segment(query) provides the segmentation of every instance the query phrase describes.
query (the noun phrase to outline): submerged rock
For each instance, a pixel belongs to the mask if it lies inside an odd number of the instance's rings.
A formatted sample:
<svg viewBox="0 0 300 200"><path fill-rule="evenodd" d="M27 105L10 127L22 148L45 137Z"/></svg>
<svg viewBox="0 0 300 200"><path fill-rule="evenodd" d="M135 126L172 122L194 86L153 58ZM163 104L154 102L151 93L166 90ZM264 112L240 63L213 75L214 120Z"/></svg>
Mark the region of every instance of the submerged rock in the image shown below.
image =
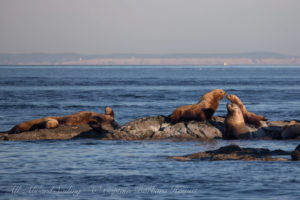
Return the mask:
<svg viewBox="0 0 300 200"><path fill-rule="evenodd" d="M270 151L269 149L259 148L242 148L237 145L231 145L223 147L213 151L208 151L196 153L184 156L174 156L170 158L180 161L187 161L196 159L201 160L219 161L222 160L234 160L255 161L285 161L289 160L287 158L277 157L273 157L271 156L287 155L291 155L289 154L291 153L280 150Z"/></svg>

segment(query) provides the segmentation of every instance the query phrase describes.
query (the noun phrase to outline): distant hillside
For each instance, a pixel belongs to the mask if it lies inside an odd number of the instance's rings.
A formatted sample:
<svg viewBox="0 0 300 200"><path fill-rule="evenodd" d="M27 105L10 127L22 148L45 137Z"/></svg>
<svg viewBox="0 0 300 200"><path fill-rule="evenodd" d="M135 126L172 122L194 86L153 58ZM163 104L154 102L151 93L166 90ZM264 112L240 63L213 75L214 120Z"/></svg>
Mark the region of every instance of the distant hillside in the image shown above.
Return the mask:
<svg viewBox="0 0 300 200"><path fill-rule="evenodd" d="M49 54L43 53L21 54L0 54L0 65L224 65L296 65L300 65L300 57L283 55L278 53L262 52L257 53L253 52L254 53L226 54L118 54L96 55L90 55L69 53Z"/></svg>

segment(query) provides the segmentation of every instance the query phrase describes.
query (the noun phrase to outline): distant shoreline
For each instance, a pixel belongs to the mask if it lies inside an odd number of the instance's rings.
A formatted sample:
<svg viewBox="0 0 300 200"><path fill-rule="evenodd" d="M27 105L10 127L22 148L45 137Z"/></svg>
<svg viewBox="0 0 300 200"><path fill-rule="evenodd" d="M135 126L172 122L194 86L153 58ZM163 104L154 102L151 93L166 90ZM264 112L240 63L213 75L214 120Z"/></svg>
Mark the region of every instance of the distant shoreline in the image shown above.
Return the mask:
<svg viewBox="0 0 300 200"><path fill-rule="evenodd" d="M62 53L56 54L34 53L30 54L0 54L0 65L13 66L42 66L40 65L49 66L72 66L76 65L81 66L217 66L221 66L250 65L300 65L300 56L291 56L274 53L252 53L230 54L119 54L97 55L74 54L70 53L66 54Z"/></svg>
<svg viewBox="0 0 300 200"><path fill-rule="evenodd" d="M21 66L28 67L73 67L71 66L80 67L129 67L141 67L139 66L148 67L226 67L240 67L238 66L245 67L249 67L253 66L262 67L283 66L291 66L300 67L300 64L242 64L222 65L217 64L205 65L192 65L186 64L182 65L170 64L166 65L162 64L152 65L140 65L120 64L116 65L96 64L0 64L0 67L23 67Z"/></svg>

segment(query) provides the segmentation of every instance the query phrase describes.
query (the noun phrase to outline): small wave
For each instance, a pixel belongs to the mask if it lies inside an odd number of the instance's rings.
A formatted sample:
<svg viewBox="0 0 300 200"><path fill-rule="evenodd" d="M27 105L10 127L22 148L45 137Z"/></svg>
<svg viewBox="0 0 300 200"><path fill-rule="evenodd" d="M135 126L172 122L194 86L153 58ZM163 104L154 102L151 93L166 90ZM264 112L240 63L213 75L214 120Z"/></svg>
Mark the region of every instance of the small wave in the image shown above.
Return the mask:
<svg viewBox="0 0 300 200"><path fill-rule="evenodd" d="M118 96L121 98L124 98L122 97L129 98L135 98L140 99L141 98L145 98L146 96L131 94L123 94Z"/></svg>

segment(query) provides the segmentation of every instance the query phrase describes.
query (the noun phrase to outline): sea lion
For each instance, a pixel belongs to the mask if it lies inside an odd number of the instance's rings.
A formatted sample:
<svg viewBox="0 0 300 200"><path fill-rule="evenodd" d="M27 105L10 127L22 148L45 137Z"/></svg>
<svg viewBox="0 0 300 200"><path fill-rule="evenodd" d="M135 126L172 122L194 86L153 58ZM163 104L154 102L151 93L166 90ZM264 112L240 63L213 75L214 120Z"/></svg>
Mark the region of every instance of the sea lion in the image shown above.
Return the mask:
<svg viewBox="0 0 300 200"><path fill-rule="evenodd" d="M187 105L186 105L176 108L173 112L169 117L170 123L174 124L175 123L182 121L196 120L197 121L203 121L211 119L211 118L216 110L217 110L220 100L223 99L226 94L226 92L221 89L215 89L203 95L199 102L197 104Z"/></svg>
<svg viewBox="0 0 300 200"><path fill-rule="evenodd" d="M231 95L227 95L226 98L233 103L239 106L243 114L245 122L250 124L254 124L257 127L261 126L261 121L267 121L267 120L264 116L258 115L252 112L248 112L244 104L243 103L236 95L230 94Z"/></svg>
<svg viewBox="0 0 300 200"><path fill-rule="evenodd" d="M27 131L32 131L36 129L53 128L55 128L62 124L69 125L98 124L98 126L112 126L110 127L115 128L119 125L115 122L114 118L114 114L113 110L109 107L106 107L105 112L106 110L106 114L102 114L94 112L83 111L79 112L69 115L58 117L60 116L44 117L46 118L37 119L21 123L13 127L10 131L9 131L5 133L14 134L19 133Z"/></svg>
<svg viewBox="0 0 300 200"><path fill-rule="evenodd" d="M19 124L15 126L10 130L7 132L6 133L12 134L19 133L27 131L32 131L36 129L51 128L56 128L59 124L58 120L55 119L55 117L46 117L44 118L36 119L24 122Z"/></svg>
<svg viewBox="0 0 300 200"><path fill-rule="evenodd" d="M110 107L106 107L105 110L105 115L110 116L113 118L114 118L114 112Z"/></svg>
<svg viewBox="0 0 300 200"><path fill-rule="evenodd" d="M234 104L229 104L228 102L227 107L227 115L225 121L226 130L225 134L225 138L230 139L245 139L249 138L249 131L247 127L246 126L244 118L241 110L238 105Z"/></svg>

